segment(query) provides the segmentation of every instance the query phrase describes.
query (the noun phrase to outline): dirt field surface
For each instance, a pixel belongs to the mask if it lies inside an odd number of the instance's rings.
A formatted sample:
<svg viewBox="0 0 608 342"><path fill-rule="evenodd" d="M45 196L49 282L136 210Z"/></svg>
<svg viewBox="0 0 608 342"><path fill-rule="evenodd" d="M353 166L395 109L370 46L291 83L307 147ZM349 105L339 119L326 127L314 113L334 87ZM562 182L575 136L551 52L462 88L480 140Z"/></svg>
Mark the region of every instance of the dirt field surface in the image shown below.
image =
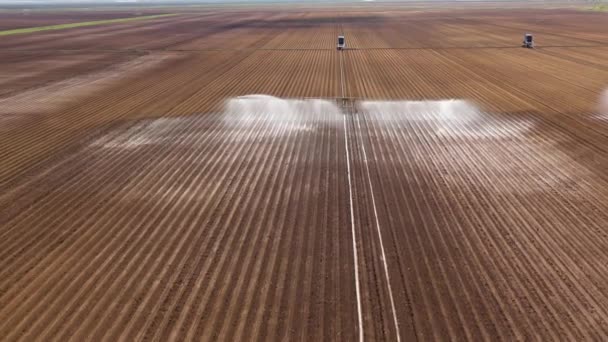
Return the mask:
<svg viewBox="0 0 608 342"><path fill-rule="evenodd" d="M423 340L608 340L608 105L608 14L570 9L456 8L361 4L350 9L329 7L176 9L174 17L4 37L0 42L0 340L15 340L206 340L402 341ZM45 24L100 19L68 13L44 18ZM535 33L537 49L519 47L525 32ZM338 34L345 33L348 49L338 53L334 44ZM111 15L126 18L131 11L111 11Z"/></svg>

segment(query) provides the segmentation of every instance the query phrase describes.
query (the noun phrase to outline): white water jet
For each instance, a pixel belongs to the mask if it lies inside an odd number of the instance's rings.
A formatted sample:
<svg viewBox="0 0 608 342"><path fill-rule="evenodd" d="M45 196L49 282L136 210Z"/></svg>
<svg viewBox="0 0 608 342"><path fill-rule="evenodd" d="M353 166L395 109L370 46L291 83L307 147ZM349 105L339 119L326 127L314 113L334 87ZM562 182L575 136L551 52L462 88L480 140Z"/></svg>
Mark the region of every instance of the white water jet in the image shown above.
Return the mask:
<svg viewBox="0 0 608 342"><path fill-rule="evenodd" d="M230 130L234 141L240 141L247 139L255 140L273 138L295 132L308 132L313 133L322 127L335 126L342 122L343 115L334 101L318 99L284 99L266 95L248 95L230 99L226 101L222 119L225 124L225 128ZM260 131L254 135L248 134L254 126Z"/></svg>
<svg viewBox="0 0 608 342"><path fill-rule="evenodd" d="M205 131L190 132L192 125L197 126L204 117L214 116L223 122L226 133L225 137L226 141L258 140L268 138L272 138L296 131L313 132L322 127L341 125L343 116L335 102L331 100L315 99L283 99L266 95L247 95L226 100L224 111L220 113L211 113L194 116L145 120L122 132L109 134L94 141L91 146L98 147L130 149L159 144L186 145L195 144L198 138L211 132ZM256 129L256 134L250 134L252 129Z"/></svg>
<svg viewBox="0 0 608 342"><path fill-rule="evenodd" d="M429 129L437 135L454 138L487 139L506 138L520 136L532 127L532 122L512 119L500 119L482 111L474 104L465 100L452 99L448 100L406 101L362 101L359 105L360 110L372 116L375 122L389 124L410 124Z"/></svg>
<svg viewBox="0 0 608 342"><path fill-rule="evenodd" d="M334 102L329 100L315 99L284 99L266 95L247 95L226 100L224 117L227 121L244 120L255 118L277 122L299 120L305 120L311 118L325 122L334 121L340 119L340 110Z"/></svg>
<svg viewBox="0 0 608 342"><path fill-rule="evenodd" d="M93 142L92 146L130 149L159 144L194 145L201 136L212 133L205 130L191 130L193 126L198 126L203 117L214 116L223 123L226 141L235 141L271 139L296 132L314 133L329 126L341 128L345 114L333 100L321 99L283 99L266 95L249 95L228 99L225 103L224 112L177 118L162 118L143 121L122 132L107 135ZM357 103L358 112L366 114L376 125L398 125L399 129L408 131L421 130L449 139L506 139L520 137L533 126L531 121L497 117L483 112L472 103L464 100L437 100L435 101L363 101ZM608 109L608 91L602 97L602 109ZM255 129L255 134L250 133Z"/></svg>
<svg viewBox="0 0 608 342"><path fill-rule="evenodd" d="M360 108L366 112L384 113L388 115L383 119L390 120L405 120L414 121L437 120L448 120L471 121L479 118L479 110L473 105L467 101L450 99L451 100L421 101L364 101L360 103Z"/></svg>

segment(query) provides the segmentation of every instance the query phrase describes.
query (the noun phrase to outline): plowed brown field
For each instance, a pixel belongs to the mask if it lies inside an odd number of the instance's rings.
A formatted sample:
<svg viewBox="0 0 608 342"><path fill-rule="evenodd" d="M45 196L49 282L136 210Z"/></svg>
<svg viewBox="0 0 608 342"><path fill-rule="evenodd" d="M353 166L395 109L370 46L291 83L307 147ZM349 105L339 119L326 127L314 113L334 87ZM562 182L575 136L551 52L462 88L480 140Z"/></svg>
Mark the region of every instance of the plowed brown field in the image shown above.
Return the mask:
<svg viewBox="0 0 608 342"><path fill-rule="evenodd" d="M570 9L517 9L421 7L416 5L363 5L342 9L326 6L171 9L174 16L143 21L7 36L0 40L0 340L206 340L402 341L423 340L608 340L608 111L599 110L600 96L608 84L608 14ZM34 15L42 23L64 23L133 15L132 11L111 11L79 16L77 12ZM524 32L535 32L538 48L531 50L518 47ZM338 34L345 33L349 50L337 52L334 44ZM24 22L4 12L6 28L21 27Z"/></svg>

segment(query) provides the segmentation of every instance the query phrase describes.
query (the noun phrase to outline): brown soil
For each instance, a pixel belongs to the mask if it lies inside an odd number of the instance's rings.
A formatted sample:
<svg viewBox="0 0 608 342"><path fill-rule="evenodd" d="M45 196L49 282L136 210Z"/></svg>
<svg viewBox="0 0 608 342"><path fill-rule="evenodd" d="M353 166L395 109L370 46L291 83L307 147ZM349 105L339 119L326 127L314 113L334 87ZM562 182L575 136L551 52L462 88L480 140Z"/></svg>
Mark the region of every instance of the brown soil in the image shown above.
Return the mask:
<svg viewBox="0 0 608 342"><path fill-rule="evenodd" d="M511 9L422 10L400 6L369 11L320 8L184 11L181 15L140 22L4 37L0 43L0 340L256 340L357 341L360 332L368 340L466 340L607 340L608 328L608 120L596 113L600 94L608 85L606 14L571 10ZM467 99L482 113L472 121L453 120L431 112L425 118L409 117L393 109L372 110L360 101L340 116L302 115L278 121L263 115L227 122L222 110L225 98L250 94L266 94L286 98L320 98L355 97L358 101ZM530 50L518 47L524 32L536 33L538 49ZM338 33L345 32L349 49L338 53L334 45Z"/></svg>

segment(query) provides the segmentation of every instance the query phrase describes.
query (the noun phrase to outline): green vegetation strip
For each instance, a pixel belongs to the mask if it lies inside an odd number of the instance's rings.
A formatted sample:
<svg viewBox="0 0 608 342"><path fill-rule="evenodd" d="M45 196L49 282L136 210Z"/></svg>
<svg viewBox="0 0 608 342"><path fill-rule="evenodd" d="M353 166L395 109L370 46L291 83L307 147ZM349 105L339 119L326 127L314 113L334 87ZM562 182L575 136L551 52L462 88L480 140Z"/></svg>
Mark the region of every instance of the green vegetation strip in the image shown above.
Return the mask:
<svg viewBox="0 0 608 342"><path fill-rule="evenodd" d="M164 17L173 16L177 14L162 14L160 15L154 15L123 18L83 22L63 24L35 27L15 29L0 31L0 36L4 36L9 35L30 33L42 31L55 30L67 29L71 28L91 26L108 24L129 22L136 21L160 18Z"/></svg>
<svg viewBox="0 0 608 342"><path fill-rule="evenodd" d="M589 9L593 11L604 12L608 11L608 4L597 4L592 7Z"/></svg>

